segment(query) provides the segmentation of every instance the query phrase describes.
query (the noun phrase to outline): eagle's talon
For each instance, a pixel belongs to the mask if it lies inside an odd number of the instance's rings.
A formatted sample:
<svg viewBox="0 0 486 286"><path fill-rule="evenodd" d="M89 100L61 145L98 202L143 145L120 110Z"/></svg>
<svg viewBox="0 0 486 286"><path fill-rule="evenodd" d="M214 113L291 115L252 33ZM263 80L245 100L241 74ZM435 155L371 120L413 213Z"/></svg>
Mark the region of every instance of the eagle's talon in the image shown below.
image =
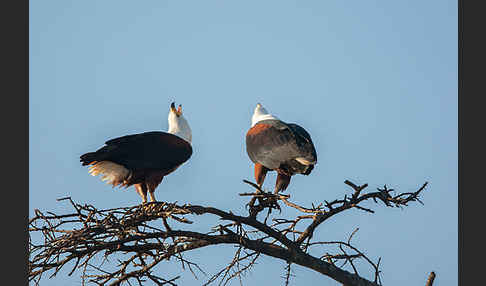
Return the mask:
<svg viewBox="0 0 486 286"><path fill-rule="evenodd" d="M281 214L281 208L276 197L270 197L272 198L268 198L267 201L268 207L271 209L278 209Z"/></svg>
<svg viewBox="0 0 486 286"><path fill-rule="evenodd" d="M151 203L146 201L147 202L142 202L141 207L142 210L146 212L147 212L151 211L152 205Z"/></svg>

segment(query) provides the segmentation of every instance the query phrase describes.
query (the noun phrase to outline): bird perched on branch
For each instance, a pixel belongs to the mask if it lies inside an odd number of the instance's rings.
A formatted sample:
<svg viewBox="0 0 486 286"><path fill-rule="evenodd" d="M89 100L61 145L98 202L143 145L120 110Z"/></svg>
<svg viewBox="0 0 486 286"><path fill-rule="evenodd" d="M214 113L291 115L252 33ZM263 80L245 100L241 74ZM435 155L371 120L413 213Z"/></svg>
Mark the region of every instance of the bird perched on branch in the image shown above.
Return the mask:
<svg viewBox="0 0 486 286"><path fill-rule="evenodd" d="M257 184L261 187L268 171L274 170L278 173L275 186L275 194L286 189L290 182L291 177L295 174L300 174L309 175L313 169L317 161L316 151L310 136L306 130L297 124L283 122L271 114L258 102L254 111L251 121L251 126L246 135L246 147L247 153L254 165L254 173Z"/></svg>
<svg viewBox="0 0 486 286"><path fill-rule="evenodd" d="M173 172L192 156L192 133L188 123L182 114L182 108L180 104L176 110L175 104L171 103L169 112L168 119L169 128L167 132L156 131L124 136L107 141L103 147L94 152L90 152L79 156L83 166L90 165L89 173L94 176L101 174L102 180L113 186L127 187L134 185L137 192L142 197L142 203L147 203L147 191L150 196L150 201L155 201L154 191L161 182L163 177Z"/></svg>

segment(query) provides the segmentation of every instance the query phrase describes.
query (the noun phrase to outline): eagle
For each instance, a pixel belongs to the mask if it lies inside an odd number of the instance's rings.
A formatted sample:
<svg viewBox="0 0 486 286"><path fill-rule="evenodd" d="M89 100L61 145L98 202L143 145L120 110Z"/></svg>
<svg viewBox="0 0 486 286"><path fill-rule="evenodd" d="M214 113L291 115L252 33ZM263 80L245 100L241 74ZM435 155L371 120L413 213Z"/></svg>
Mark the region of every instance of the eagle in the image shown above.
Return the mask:
<svg viewBox="0 0 486 286"><path fill-rule="evenodd" d="M254 164L254 173L255 179L259 187L262 187L267 172L273 170L278 173L274 191L276 193L286 190L293 175L298 174L309 175L317 162L317 156L315 148L310 135L304 128L296 124L282 121L270 113L258 102L251 119L251 126L246 135L246 150L250 159Z"/></svg>
<svg viewBox="0 0 486 286"><path fill-rule="evenodd" d="M79 157L83 166L90 165L89 173L94 176L101 174L101 179L112 186L127 187L133 185L142 199L143 204L147 202L147 191L149 194L151 203L155 201L154 191L161 182L163 177L173 172L190 158L193 152L191 144L192 138L191 128L182 114L182 106L175 107L175 103L171 102L168 118L168 132L154 131L124 136L106 141L104 146L94 152L85 153Z"/></svg>

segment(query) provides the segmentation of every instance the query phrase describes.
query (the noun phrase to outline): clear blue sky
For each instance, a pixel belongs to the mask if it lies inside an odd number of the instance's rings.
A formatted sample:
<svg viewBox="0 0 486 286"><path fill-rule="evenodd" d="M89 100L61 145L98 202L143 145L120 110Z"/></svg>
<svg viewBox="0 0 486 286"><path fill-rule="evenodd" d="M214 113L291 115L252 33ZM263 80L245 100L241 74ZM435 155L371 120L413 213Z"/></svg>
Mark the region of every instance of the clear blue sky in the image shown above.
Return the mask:
<svg viewBox="0 0 486 286"><path fill-rule="evenodd" d="M237 194L250 190L241 179L253 179L253 171L245 150L244 139L255 103L259 102L283 120L300 124L310 132L318 153L318 164L310 176L295 176L288 190L294 201L308 205L338 198L349 192L343 183L346 178L358 184L368 183L370 192L386 184L401 191L413 191L426 181L431 182L421 198L426 205L414 204L402 210L369 204L377 213L371 214L353 210L334 218L322 226L316 237L322 240L345 239L357 227L361 228L352 240L372 258L381 257L384 285L423 285L430 271L436 271L438 285L457 285L457 1L178 1L64 0L36 1L30 0L30 146L29 150L30 216L35 208L65 212L72 210L55 199L65 196L103 208L133 205L141 201L134 190L114 190L90 175L79 163L79 155L99 148L107 139L134 133L167 129L167 115L170 102L181 103L193 131L193 156L187 163L165 179L156 192L157 199L215 206L243 214L246 201ZM285 263L265 257L245 279L246 285L281 285ZM231 260L233 247L213 248L192 252L186 256L201 263L210 275ZM295 265L291 285L321 284L338 285L330 279ZM79 272L68 279L65 272L60 278L44 281L45 285L80 285ZM179 284L200 285L207 280L202 276L197 280L186 270ZM179 265L166 264L162 271L169 276L182 273ZM267 177L265 187L272 188L275 178L273 174ZM364 277L371 277L370 268L363 267Z"/></svg>

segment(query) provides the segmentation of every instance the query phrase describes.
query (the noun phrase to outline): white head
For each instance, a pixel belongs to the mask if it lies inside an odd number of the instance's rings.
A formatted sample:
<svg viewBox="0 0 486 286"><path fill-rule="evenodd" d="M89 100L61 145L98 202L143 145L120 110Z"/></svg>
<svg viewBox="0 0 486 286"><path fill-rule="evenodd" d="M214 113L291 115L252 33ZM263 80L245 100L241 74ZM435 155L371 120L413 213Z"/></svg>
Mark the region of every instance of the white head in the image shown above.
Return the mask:
<svg viewBox="0 0 486 286"><path fill-rule="evenodd" d="M191 143L192 139L192 133L188 123L182 114L182 108L180 104L176 110L174 101L170 107L168 118L168 123L169 127L168 132L177 136L181 138L190 143Z"/></svg>
<svg viewBox="0 0 486 286"><path fill-rule="evenodd" d="M251 120L252 126L251 124L252 128L254 125L260 121L270 119L279 120L279 119L271 114L259 103L257 103Z"/></svg>

